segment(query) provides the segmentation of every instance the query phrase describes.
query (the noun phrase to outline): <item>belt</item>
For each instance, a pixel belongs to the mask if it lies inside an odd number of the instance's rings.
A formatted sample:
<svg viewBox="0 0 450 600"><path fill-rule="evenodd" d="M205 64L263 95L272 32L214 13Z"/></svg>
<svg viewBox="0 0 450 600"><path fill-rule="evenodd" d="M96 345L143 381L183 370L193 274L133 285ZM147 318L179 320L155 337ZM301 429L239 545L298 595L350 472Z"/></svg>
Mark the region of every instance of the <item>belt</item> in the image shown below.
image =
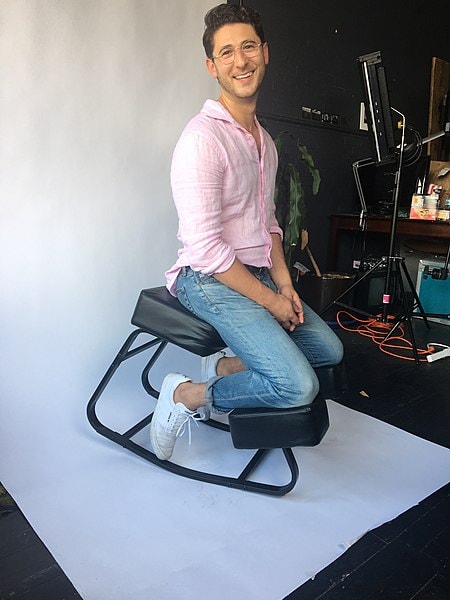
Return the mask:
<svg viewBox="0 0 450 600"><path fill-rule="evenodd" d="M253 274L257 274L262 275L266 274L268 272L268 268L266 267L258 267L251 265L244 264L244 268L245 266L247 270ZM192 270L193 269L189 266L185 266L181 268L181 273L186 274L188 270Z"/></svg>
<svg viewBox="0 0 450 600"><path fill-rule="evenodd" d="M244 264L245 267L253 274L258 274L262 275L266 273L267 273L268 269L267 267L258 267L251 265Z"/></svg>

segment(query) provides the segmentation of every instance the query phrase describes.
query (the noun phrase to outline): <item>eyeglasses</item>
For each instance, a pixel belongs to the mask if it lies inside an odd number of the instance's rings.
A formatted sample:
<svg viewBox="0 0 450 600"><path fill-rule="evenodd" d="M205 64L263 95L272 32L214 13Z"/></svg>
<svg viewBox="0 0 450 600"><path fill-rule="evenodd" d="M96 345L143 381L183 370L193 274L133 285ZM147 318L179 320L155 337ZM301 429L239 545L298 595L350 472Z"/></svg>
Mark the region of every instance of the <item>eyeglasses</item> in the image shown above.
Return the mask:
<svg viewBox="0 0 450 600"><path fill-rule="evenodd" d="M245 41L241 45L234 48L228 47L222 49L219 55L211 57L214 59L218 59L225 65L231 64L235 59L235 55L237 48L248 58L253 58L257 56L260 48L264 43L258 43L251 41Z"/></svg>

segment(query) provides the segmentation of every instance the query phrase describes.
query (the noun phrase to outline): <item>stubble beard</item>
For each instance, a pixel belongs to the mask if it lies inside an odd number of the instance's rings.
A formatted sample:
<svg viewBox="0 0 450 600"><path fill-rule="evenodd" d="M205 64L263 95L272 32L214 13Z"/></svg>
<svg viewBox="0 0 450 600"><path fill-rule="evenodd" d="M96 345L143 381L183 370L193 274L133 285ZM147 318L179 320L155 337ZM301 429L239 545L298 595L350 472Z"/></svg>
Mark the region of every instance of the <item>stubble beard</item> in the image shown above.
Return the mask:
<svg viewBox="0 0 450 600"><path fill-rule="evenodd" d="M255 87L251 90L246 91L246 90L239 91L237 88L238 86L234 84L234 80L232 77L228 78L224 77L222 78L217 72L217 79L218 83L222 90L226 92L230 95L240 99L247 100L251 100L256 99L264 77L264 71L258 73L258 81Z"/></svg>

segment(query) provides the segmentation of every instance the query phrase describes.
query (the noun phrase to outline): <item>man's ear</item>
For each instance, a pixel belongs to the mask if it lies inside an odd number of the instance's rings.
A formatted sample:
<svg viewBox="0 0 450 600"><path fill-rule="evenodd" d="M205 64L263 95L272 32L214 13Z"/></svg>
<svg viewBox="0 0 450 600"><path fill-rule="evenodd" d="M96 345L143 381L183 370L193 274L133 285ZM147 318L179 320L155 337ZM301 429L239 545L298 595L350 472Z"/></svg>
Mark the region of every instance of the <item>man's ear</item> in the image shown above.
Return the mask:
<svg viewBox="0 0 450 600"><path fill-rule="evenodd" d="M216 66L213 60L209 58L207 58L206 61L206 67L208 71L212 77L217 78L218 76L216 68Z"/></svg>
<svg viewBox="0 0 450 600"><path fill-rule="evenodd" d="M263 55L266 66L269 62L269 51L268 44L266 41L263 45Z"/></svg>

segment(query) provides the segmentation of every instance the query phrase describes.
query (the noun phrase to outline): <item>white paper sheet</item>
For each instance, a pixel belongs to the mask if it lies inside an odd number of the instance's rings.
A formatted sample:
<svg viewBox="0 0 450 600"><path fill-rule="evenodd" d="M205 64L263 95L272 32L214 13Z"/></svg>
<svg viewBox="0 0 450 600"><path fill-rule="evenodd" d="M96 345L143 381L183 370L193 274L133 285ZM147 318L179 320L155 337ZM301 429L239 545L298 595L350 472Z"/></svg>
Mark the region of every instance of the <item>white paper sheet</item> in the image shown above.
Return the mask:
<svg viewBox="0 0 450 600"><path fill-rule="evenodd" d="M134 600L194 598L279 600L329 564L367 531L397 516L446 483L450 472L450 451L329 401L331 428L319 447L295 449L300 468L300 479L294 491L279 499L188 480L155 467L99 436L82 421L62 420L58 435L41 432L43 444L25 453L15 453L21 468L7 473L4 481L29 520L85 600ZM193 443L189 447L186 436L178 441L173 461L221 473L238 473L249 452L233 449L228 434L203 426L193 432ZM258 477L273 482L287 481L288 474L280 453L274 451L258 469ZM104 417L124 417L114 393L102 411ZM136 396L128 402L129 412L139 412L153 400Z"/></svg>

